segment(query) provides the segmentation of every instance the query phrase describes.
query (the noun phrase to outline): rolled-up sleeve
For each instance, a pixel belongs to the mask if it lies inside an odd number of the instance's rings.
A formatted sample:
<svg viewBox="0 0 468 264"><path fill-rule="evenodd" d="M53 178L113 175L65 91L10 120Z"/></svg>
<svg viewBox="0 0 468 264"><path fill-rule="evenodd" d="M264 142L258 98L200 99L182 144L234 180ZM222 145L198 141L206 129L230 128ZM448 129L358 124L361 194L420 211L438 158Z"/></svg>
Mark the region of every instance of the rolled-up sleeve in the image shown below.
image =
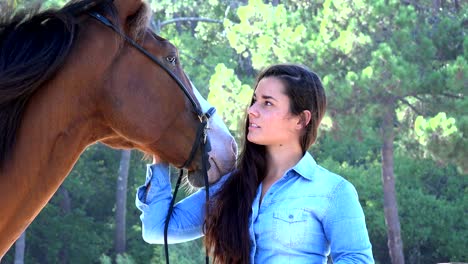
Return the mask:
<svg viewBox="0 0 468 264"><path fill-rule="evenodd" d="M164 227L166 218L172 197L169 170L168 164L162 163L147 166L147 170L145 184L137 189L136 198L135 202L138 209L142 212L140 216L142 223L142 237L146 242L156 244L164 244ZM168 243L177 243L184 242L198 238L202 236L203 232L202 228L204 223L206 198L205 197L205 187L201 189L175 204L168 228ZM220 181L210 187L210 197L216 192L228 176L224 176Z"/></svg>

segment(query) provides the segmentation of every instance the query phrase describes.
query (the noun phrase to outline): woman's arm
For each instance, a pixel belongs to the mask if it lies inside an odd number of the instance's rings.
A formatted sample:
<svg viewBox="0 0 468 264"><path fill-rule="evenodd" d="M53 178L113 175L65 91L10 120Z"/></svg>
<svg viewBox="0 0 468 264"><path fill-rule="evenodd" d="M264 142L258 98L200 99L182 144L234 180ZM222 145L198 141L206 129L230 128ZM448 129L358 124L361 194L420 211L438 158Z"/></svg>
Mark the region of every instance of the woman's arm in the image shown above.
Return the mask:
<svg viewBox="0 0 468 264"><path fill-rule="evenodd" d="M164 225L172 197L168 163L158 163L158 164L148 165L145 184L137 189L136 200L136 206L142 212L140 218L142 222L142 235L144 240L149 243L164 244ZM204 222L205 206L205 187L196 192L174 205L174 210L168 228L168 243L180 243L198 238L203 235L202 228ZM217 183L210 187L210 196L218 190L226 176Z"/></svg>
<svg viewBox="0 0 468 264"><path fill-rule="evenodd" d="M329 208L325 215L323 223L325 233L330 244L332 260L334 264L357 263L374 263L371 246L368 235L363 211L358 199L357 192L352 184L344 180L337 186Z"/></svg>

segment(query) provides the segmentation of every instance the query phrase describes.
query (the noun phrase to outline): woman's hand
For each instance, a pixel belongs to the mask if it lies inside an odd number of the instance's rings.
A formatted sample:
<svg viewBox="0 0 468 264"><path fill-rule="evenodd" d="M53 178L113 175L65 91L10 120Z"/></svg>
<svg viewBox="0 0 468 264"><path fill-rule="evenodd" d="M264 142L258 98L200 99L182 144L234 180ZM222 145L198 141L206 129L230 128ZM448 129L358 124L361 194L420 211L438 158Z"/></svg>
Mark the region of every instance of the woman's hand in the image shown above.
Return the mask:
<svg viewBox="0 0 468 264"><path fill-rule="evenodd" d="M153 164L163 163L164 162L159 156L155 155L153 155Z"/></svg>
<svg viewBox="0 0 468 264"><path fill-rule="evenodd" d="M169 162L163 159L157 155L155 154L153 154L153 164L160 164L169 166Z"/></svg>

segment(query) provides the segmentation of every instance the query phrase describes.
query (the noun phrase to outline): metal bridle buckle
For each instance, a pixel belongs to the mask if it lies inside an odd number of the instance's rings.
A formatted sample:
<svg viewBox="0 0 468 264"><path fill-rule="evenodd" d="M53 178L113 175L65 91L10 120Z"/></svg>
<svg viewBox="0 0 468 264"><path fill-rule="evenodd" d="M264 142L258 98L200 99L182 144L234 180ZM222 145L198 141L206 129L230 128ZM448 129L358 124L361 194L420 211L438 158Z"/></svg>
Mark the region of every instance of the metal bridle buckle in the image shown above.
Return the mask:
<svg viewBox="0 0 468 264"><path fill-rule="evenodd" d="M211 107L204 115L200 116L199 117L201 123L205 123L205 125L203 133L203 144L206 144L208 131L210 129L208 120L213 116L216 111L217 110L213 107Z"/></svg>

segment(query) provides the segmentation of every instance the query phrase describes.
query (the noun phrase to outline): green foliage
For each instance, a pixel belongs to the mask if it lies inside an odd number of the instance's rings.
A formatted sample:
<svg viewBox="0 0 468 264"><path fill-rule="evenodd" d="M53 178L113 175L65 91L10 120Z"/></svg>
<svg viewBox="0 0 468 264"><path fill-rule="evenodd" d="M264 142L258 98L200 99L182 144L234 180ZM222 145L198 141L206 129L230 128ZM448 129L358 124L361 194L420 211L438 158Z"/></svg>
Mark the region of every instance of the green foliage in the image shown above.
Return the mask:
<svg viewBox="0 0 468 264"><path fill-rule="evenodd" d="M468 118L466 116L460 119L461 123L459 130L454 117L447 118L446 113L441 112L434 117L426 119L422 116L418 116L415 121L414 127L416 136L420 144L425 147L424 152L425 154L442 163L455 163L458 167L459 171L464 174L468 174L468 166L465 161L466 158L465 153L468 146L468 139L463 135L466 135L468 131L467 122Z"/></svg>
<svg viewBox="0 0 468 264"><path fill-rule="evenodd" d="M398 193L400 214L405 244L405 253L410 263L444 262L449 261L461 261L466 260L468 256L464 250L468 245L466 238L468 234L468 221L461 212L466 210L467 201L466 194L468 185L465 177L459 175L454 166L438 166L428 159L422 159L406 162L406 157L397 156L395 160L395 172L398 178Z"/></svg>
<svg viewBox="0 0 468 264"><path fill-rule="evenodd" d="M427 120L422 117L423 116L418 116L415 121L415 127L416 133L419 137L419 140L422 145L427 145L428 141L427 133L434 133L438 132L441 137L447 137L457 132L458 130L455 124L455 118L447 118L445 113L441 112L436 116Z"/></svg>
<svg viewBox="0 0 468 264"><path fill-rule="evenodd" d="M304 39L306 28L298 18L299 13L289 13L286 9L284 5L272 6L261 1L251 0L248 5L239 7L237 13L240 23L225 20L224 24L226 28L229 43L236 51L240 55L251 60L253 68L260 69L277 62L290 62L292 57L295 57L293 53L301 44Z"/></svg>
<svg viewBox="0 0 468 264"><path fill-rule="evenodd" d="M112 264L112 261L110 257L104 254L100 256L99 259L100 262L98 263L103 264Z"/></svg>
<svg viewBox="0 0 468 264"><path fill-rule="evenodd" d="M94 221L92 217L87 216L82 212L75 210L67 215L63 215L58 207L50 204L41 212L41 214L28 229L27 238L28 248L26 254L26 258L33 263L56 263L60 256L64 256L72 262L77 262L84 261L91 264L94 260L94 256L107 249L107 240L105 236L101 236L94 230L106 230L105 226Z"/></svg>
<svg viewBox="0 0 468 264"><path fill-rule="evenodd" d="M54 8L59 8L65 5L65 4L70 1L64 0L47 0L49 1L44 1L44 3L42 7L45 9Z"/></svg>
<svg viewBox="0 0 468 264"><path fill-rule="evenodd" d="M181 17L187 17L208 18L220 21L217 23L206 23L197 21L177 22L167 24L161 28L159 34L166 38L177 46L180 52L180 57L181 63L186 73L191 77L192 81L202 94L207 96L208 92L208 84L210 79L215 70L216 65L223 63L229 67L233 67L237 62L233 50L228 44L223 27L222 22L229 13L230 5L229 1L210 1L209 3L200 0L194 1L183 0L177 1L163 0L161 1L150 1L152 10L154 11L154 19L156 24L167 22L174 18Z"/></svg>
<svg viewBox="0 0 468 264"><path fill-rule="evenodd" d="M210 92L208 96L208 101L214 106L221 115L228 128L232 131L240 130L242 129L239 125L239 121L244 119L247 106L253 93L253 89L248 85L243 85L237 77L232 69L228 69L224 64L217 64L215 71L210 80L209 86ZM245 102L244 106L241 102Z"/></svg>
<svg viewBox="0 0 468 264"><path fill-rule="evenodd" d="M116 259L116 263L119 264L135 264L135 262L132 257L126 254L118 254Z"/></svg>

